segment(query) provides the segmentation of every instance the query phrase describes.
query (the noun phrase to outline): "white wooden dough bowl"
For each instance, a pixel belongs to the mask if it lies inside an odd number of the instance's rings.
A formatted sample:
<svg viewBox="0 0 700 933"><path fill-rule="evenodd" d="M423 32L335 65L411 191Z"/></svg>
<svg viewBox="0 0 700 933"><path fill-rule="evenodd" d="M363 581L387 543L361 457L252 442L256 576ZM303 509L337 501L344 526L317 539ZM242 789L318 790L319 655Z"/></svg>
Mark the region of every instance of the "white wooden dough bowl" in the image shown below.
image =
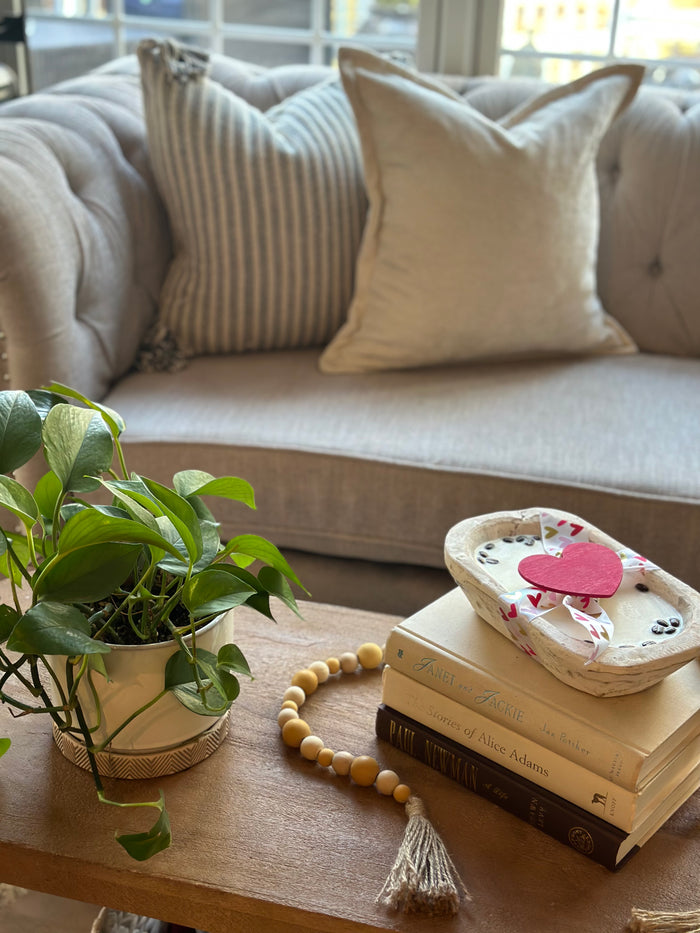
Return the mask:
<svg viewBox="0 0 700 933"><path fill-rule="evenodd" d="M610 597L597 600L615 626L609 646L591 662L591 642L586 640L587 631L574 624L565 608L558 606L527 621L527 637L541 664L560 680L580 690L598 696L615 696L642 691L682 666L700 657L700 594L660 568L645 573L625 572L618 590ZM448 569L478 614L508 639L512 637L502 615L503 603L498 601L500 596L528 588L530 584L519 574L518 565L523 558L536 553L544 553L540 531L540 516L542 512L583 526L588 532L588 540L620 552L627 550L623 545L577 516L554 509L531 508L523 511L490 513L461 521L448 532L445 541L445 561Z"/></svg>

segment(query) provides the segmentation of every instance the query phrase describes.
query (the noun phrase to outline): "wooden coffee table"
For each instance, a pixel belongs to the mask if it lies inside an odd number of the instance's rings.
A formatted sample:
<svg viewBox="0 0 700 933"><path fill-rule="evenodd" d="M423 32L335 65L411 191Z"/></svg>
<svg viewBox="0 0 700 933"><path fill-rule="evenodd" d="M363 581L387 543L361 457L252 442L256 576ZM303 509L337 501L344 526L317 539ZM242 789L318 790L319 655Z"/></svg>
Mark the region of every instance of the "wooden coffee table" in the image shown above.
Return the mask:
<svg viewBox="0 0 700 933"><path fill-rule="evenodd" d="M697 872L700 861L700 794L696 794L621 871L611 873L374 737L374 715L381 691L378 671L343 677L337 685L320 687L305 705L306 719L333 749L374 755L385 766L394 768L425 802L473 897L454 920L440 921L394 914L374 902L393 861L406 824L402 807L373 790L359 788L283 746L276 722L281 696L296 669L372 640L382 643L395 617L309 603L303 604L304 622L284 611L277 626L247 609L239 610L236 637L259 679L245 684L235 704L230 737L211 758L185 773L149 782L109 782L107 791L124 799L144 799L164 789L173 827L174 847L145 863L132 862L113 840L113 831L144 828L141 815L98 804L90 776L65 760L53 745L48 721L42 716L14 720L0 709L0 735L10 734L14 745L0 762L0 881L193 926L214 933L388 930L435 930L478 933L623 931L632 908L682 910L700 907Z"/></svg>

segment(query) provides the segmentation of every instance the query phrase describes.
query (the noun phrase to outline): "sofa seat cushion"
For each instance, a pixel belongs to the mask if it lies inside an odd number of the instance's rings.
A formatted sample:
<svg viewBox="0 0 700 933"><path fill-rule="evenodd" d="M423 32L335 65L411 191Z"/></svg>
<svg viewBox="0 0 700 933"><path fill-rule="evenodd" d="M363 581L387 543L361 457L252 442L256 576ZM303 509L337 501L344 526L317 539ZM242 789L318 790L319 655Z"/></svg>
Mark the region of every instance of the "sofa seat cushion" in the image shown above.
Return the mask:
<svg viewBox="0 0 700 933"><path fill-rule="evenodd" d="M700 472L696 468L700 419L700 369L695 361L648 355L592 357L563 362L469 365L327 378L318 371L318 350L295 350L226 357L196 358L179 374L135 373L122 380L104 401L126 418L125 444L130 468L163 481L186 467L245 477L256 489L258 509L254 514L237 505L221 512L223 537L229 537L243 526L271 538L277 545L331 555L441 567L444 535L453 523L472 514L537 505L556 507L579 514L696 586L700 583L694 551L700 536Z"/></svg>

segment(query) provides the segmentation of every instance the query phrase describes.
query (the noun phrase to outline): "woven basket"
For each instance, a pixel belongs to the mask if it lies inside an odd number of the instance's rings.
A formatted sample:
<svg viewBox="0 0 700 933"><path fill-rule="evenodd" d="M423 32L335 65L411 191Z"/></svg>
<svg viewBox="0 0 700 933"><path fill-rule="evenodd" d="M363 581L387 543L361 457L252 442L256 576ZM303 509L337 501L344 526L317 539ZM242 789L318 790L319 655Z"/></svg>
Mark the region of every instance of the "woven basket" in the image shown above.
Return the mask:
<svg viewBox="0 0 700 933"><path fill-rule="evenodd" d="M162 921L122 911L102 907L92 926L91 933L166 933L168 925Z"/></svg>

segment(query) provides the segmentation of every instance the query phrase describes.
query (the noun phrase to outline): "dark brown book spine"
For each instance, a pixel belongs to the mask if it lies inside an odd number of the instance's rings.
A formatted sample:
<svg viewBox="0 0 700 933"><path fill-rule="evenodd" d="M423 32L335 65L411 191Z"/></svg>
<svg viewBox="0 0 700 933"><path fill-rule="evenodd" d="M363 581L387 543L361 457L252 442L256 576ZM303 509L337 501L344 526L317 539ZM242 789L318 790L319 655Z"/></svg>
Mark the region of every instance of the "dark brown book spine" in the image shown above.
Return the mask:
<svg viewBox="0 0 700 933"><path fill-rule="evenodd" d="M626 833L571 803L428 728L382 703L376 715L376 732L378 737L461 784L471 791L495 804L550 836L580 852L610 870L618 869L639 848L635 845L623 859L617 862L620 847L627 838Z"/></svg>

